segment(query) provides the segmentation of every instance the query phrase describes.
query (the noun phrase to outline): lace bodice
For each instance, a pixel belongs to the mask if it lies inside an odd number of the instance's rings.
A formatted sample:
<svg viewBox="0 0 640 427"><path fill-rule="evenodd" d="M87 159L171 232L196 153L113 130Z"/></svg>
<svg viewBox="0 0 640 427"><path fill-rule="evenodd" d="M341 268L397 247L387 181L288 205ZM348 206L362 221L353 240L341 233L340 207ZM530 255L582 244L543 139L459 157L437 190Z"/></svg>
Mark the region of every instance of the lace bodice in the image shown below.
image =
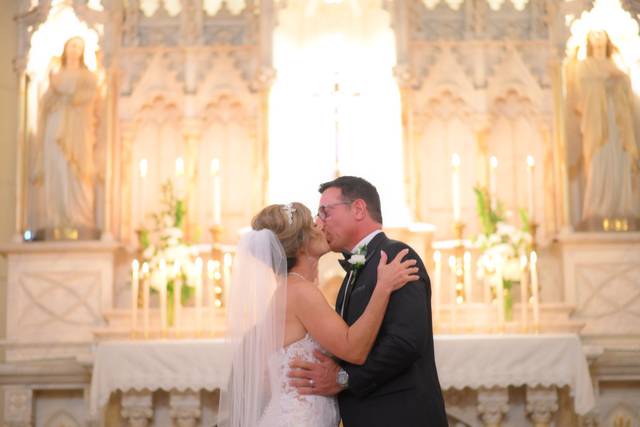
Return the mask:
<svg viewBox="0 0 640 427"><path fill-rule="evenodd" d="M313 354L315 349L323 350L308 333L305 337L285 347L275 354L270 361L269 372L271 387L271 398L259 423L259 427L337 427L339 423L339 415L336 397L330 397L307 395L299 395L295 389L289 385L290 379L287 375L289 368L289 364L293 359L297 358L309 361L315 361Z"/></svg>

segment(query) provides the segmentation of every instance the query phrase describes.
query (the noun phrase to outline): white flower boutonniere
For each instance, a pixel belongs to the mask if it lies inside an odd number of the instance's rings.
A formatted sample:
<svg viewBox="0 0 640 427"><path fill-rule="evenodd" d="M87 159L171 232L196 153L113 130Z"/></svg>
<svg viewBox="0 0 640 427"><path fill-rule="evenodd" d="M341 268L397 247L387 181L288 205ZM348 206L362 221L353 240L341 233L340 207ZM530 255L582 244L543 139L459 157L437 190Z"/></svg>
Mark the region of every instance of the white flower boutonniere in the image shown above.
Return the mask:
<svg viewBox="0 0 640 427"><path fill-rule="evenodd" d="M366 249L367 251L366 244L357 248L355 252L351 255L348 261L356 270L363 267L365 263L366 259Z"/></svg>

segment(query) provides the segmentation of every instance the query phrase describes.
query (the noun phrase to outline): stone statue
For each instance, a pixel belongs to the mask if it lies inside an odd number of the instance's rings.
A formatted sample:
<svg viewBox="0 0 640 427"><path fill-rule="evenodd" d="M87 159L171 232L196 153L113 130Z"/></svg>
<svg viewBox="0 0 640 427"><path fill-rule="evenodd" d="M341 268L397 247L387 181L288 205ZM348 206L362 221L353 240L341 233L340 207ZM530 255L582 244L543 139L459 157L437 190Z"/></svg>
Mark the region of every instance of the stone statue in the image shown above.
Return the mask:
<svg viewBox="0 0 640 427"><path fill-rule="evenodd" d="M66 41L58 67L54 67L49 76L49 85L40 102L36 158L33 177L36 185L42 193L40 197L42 206L37 208L37 237L47 239L71 239L96 237L95 211L95 183L94 150L96 138L96 126L95 103L97 92L97 79L84 62L84 42L82 38L74 37Z"/></svg>
<svg viewBox="0 0 640 427"><path fill-rule="evenodd" d="M626 230L635 228L635 224L640 215L640 172L639 137L636 133L633 93L629 76L617 66L612 57L616 50L607 33L601 30L591 30L587 37L587 55L585 59L576 63L571 77L575 95L569 99L570 106L577 111L581 144L580 155L574 156L574 164L569 166L575 176L578 169L582 175L584 190L579 228L591 230Z"/></svg>

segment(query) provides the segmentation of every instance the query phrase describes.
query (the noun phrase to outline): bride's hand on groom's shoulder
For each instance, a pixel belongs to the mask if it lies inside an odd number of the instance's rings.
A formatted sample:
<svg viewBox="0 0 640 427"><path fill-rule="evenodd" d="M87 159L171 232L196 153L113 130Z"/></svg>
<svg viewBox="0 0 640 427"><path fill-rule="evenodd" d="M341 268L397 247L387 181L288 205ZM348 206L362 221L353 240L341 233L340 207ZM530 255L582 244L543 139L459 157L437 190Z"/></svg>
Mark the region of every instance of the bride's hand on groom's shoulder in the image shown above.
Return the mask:
<svg viewBox="0 0 640 427"><path fill-rule="evenodd" d="M313 353L318 361L317 363L307 361L300 359L294 359L290 364L290 369L288 375L291 378L289 384L297 389L298 393L302 395L313 395L332 396L342 391L342 387L337 383L337 374L340 367L332 358L317 350Z"/></svg>
<svg viewBox="0 0 640 427"><path fill-rule="evenodd" d="M399 289L408 283L419 279L418 272L418 268L414 265L418 262L414 259L404 259L410 250L405 248L398 253L393 260L387 263L388 256L385 251L381 251L380 261L377 270L377 276L378 286L385 290L392 292Z"/></svg>

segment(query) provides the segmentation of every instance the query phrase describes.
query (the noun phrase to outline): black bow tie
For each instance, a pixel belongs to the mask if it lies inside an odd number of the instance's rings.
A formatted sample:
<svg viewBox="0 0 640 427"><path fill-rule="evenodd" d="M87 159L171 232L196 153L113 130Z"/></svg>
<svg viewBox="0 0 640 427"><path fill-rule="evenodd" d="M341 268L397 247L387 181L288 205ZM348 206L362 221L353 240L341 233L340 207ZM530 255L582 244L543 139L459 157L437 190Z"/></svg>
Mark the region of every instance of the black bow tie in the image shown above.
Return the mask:
<svg viewBox="0 0 640 427"><path fill-rule="evenodd" d="M348 262L348 261L352 255L352 253L348 252L341 252L344 257L344 259L339 259L338 261L339 263L345 271L346 272L348 272L352 270L353 266L354 265Z"/></svg>

